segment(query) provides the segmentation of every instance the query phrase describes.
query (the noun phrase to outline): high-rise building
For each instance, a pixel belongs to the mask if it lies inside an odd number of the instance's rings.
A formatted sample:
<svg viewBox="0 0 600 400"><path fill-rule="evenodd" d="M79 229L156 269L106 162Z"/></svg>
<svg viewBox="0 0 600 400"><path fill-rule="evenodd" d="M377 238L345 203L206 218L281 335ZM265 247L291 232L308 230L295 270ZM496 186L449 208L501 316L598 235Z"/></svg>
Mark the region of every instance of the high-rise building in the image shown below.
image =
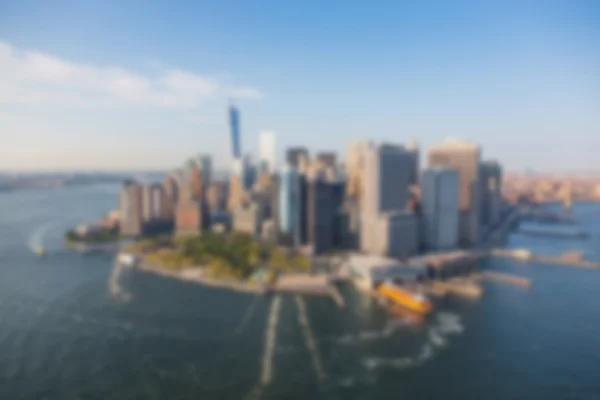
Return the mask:
<svg viewBox="0 0 600 400"><path fill-rule="evenodd" d="M209 154L200 154L194 159L196 167L197 167L201 175L202 181L202 185L205 191L210 187L212 181L213 169L212 158Z"/></svg>
<svg viewBox="0 0 600 400"><path fill-rule="evenodd" d="M281 171L279 179L279 228L282 233L299 241L300 237L300 217L301 209L299 176L296 169L286 166Z"/></svg>
<svg viewBox="0 0 600 400"><path fill-rule="evenodd" d="M321 152L317 154L317 159L324 167L328 167L335 168L337 159L336 154L333 152Z"/></svg>
<svg viewBox="0 0 600 400"><path fill-rule="evenodd" d="M239 159L241 156L241 149L240 126L240 121L239 110L235 106L231 105L229 108L229 114L231 141L231 151L232 159L235 160Z"/></svg>
<svg viewBox="0 0 600 400"><path fill-rule="evenodd" d="M262 208L260 204L256 202L252 202L248 204L238 206L233 212L232 218L233 220L233 230L235 231L247 233L253 235L259 235L263 220Z"/></svg>
<svg viewBox="0 0 600 400"><path fill-rule="evenodd" d="M434 147L429 150L429 167L446 166L456 170L459 175L460 194L459 203L460 210L459 229L459 242L463 245L471 245L477 243L479 239L479 228L480 206L479 166L481 157L481 150L478 146L465 141L452 140L438 146Z"/></svg>
<svg viewBox="0 0 600 400"><path fill-rule="evenodd" d="M300 164L302 163L301 159L308 161L309 157L309 153L307 148L303 147L292 147L287 149L286 156L286 160L287 164L297 169L302 166Z"/></svg>
<svg viewBox="0 0 600 400"><path fill-rule="evenodd" d="M329 250L333 247L335 206L331 184L318 177L315 179L308 179L306 183L306 205L307 241L312 247L313 254L320 254Z"/></svg>
<svg viewBox="0 0 600 400"><path fill-rule="evenodd" d="M407 150L411 159L411 170L410 174L411 180L411 184L415 185L419 183L420 165L420 150L419 145L417 140L413 140L407 147Z"/></svg>
<svg viewBox="0 0 600 400"><path fill-rule="evenodd" d="M178 202L179 194L179 184L177 179L174 174L169 174L163 182L163 186L166 197L166 206L172 219L174 217L175 209Z"/></svg>
<svg viewBox="0 0 600 400"><path fill-rule="evenodd" d="M347 188L346 192L348 196L355 198L358 203L360 203L361 194L360 191L362 186L364 167L364 156L366 151L372 144L368 141L356 141L350 143L347 152L346 161Z"/></svg>
<svg viewBox="0 0 600 400"><path fill-rule="evenodd" d="M480 164L480 196L481 200L480 209L480 226L486 230L492 227L498 223L500 218L501 200L502 168L498 162L494 161L485 161Z"/></svg>
<svg viewBox="0 0 600 400"><path fill-rule="evenodd" d="M393 211L389 212L384 212L379 214L374 224L373 236L374 238L372 246L369 250L369 252L385 256L400 258L410 257L418 252L419 242L419 222L417 217L414 213L407 211Z"/></svg>
<svg viewBox="0 0 600 400"><path fill-rule="evenodd" d="M270 173L275 170L276 162L275 155L276 157L275 144L275 133L270 131L264 131L260 133L259 140L259 165L261 168L261 172L266 173Z"/></svg>
<svg viewBox="0 0 600 400"><path fill-rule="evenodd" d="M458 247L459 223L459 174L454 170L447 167L435 167L430 169L425 170L421 179L421 208L423 223L423 237L425 246L430 250L449 250Z"/></svg>
<svg viewBox="0 0 600 400"><path fill-rule="evenodd" d="M373 145L364 150L364 167L361 194L361 249L366 252L378 252L378 239L376 233L381 214L385 213L405 211L409 202L410 192L410 156L404 147L387 144L382 144L377 146Z"/></svg>
<svg viewBox="0 0 600 400"><path fill-rule="evenodd" d="M221 181L215 181L210 186L206 196L206 200L211 213L222 211L226 209L227 201L227 192L226 183Z"/></svg>
<svg viewBox="0 0 600 400"><path fill-rule="evenodd" d="M254 185L257 179L258 172L256 167L248 156L244 156L242 159L243 169L243 174L242 172L244 190L249 191Z"/></svg>
<svg viewBox="0 0 600 400"><path fill-rule="evenodd" d="M143 192L142 186L130 180L124 182L120 198L120 214L121 218L120 225L120 231L123 236L140 236L143 232L143 218L142 213L143 209L142 190Z"/></svg>
<svg viewBox="0 0 600 400"><path fill-rule="evenodd" d="M199 234L210 227L210 215L208 211L208 207L204 199L197 199L193 191L192 186L188 184L182 185L180 192L179 201L176 207L175 214L175 220L176 234L180 236L195 235Z"/></svg>
<svg viewBox="0 0 600 400"><path fill-rule="evenodd" d="M229 189L228 208L231 212L237 207L243 203L246 197L246 193L244 189L244 183L242 177L238 175L232 175L230 179Z"/></svg>

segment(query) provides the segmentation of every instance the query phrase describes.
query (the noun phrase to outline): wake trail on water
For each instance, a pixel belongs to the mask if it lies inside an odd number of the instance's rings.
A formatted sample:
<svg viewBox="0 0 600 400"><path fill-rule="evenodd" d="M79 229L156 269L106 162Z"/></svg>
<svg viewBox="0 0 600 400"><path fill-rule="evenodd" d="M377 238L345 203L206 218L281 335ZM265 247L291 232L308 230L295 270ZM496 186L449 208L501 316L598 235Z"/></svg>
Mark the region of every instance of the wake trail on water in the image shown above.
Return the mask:
<svg viewBox="0 0 600 400"><path fill-rule="evenodd" d="M427 331L427 339L416 356L410 357L395 357L391 358L371 357L367 357L362 360L363 366L370 371L381 368L406 369L407 368L420 366L424 364L435 356L437 352L447 346L451 336L461 334L464 330L461 319L457 314L442 312L436 316L432 324Z"/></svg>
<svg viewBox="0 0 600 400"><path fill-rule="evenodd" d="M40 225L34 229L34 230L30 235L27 241L27 246L32 252L36 252L40 249L44 249L44 239L48 232L52 227L56 226L56 222L51 221Z"/></svg>
<svg viewBox="0 0 600 400"><path fill-rule="evenodd" d="M262 296L256 295L253 301L248 307L239 325L236 329L235 331L237 335L239 335L243 333L248 324L252 318L256 309L257 304L258 304L261 297Z"/></svg>
<svg viewBox="0 0 600 400"><path fill-rule="evenodd" d="M110 295L113 299L127 303L132 300L132 294L127 291L120 285L120 281L123 270L124 267L119 263L115 262L111 273L109 277L108 286L108 290Z"/></svg>
<svg viewBox="0 0 600 400"><path fill-rule="evenodd" d="M319 381L323 381L326 377L318 348L315 342L314 336L308 320L305 303L303 299L296 294L295 298L298 310L298 319L305 341L306 348L309 352L315 372Z"/></svg>

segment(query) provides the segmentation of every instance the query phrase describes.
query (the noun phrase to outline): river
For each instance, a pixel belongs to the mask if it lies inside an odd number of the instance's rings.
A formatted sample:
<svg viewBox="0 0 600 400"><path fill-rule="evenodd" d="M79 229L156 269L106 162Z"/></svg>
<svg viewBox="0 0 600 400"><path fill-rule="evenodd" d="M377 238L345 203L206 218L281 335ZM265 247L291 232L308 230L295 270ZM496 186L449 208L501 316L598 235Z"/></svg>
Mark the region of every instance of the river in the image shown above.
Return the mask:
<svg viewBox="0 0 600 400"><path fill-rule="evenodd" d="M493 282L483 284L486 292L479 301L450 297L436 302L436 312L422 323L391 315L375 302L348 287L341 288L348 307L339 310L330 299L288 296L258 296L203 287L131 270L115 268L109 256L71 254L61 246L63 231L81 221L93 221L117 205L118 185L101 185L41 191L16 192L0 194L0 399L393 399L600 399L600 272L555 266L527 264L502 259L486 260L483 267L532 278L533 288L524 289ZM587 240L510 236L509 248L528 248L543 254L558 254L565 250L580 249L591 259L600 260L600 205L576 205L573 211L591 237ZM31 249L41 244L49 251L45 258L38 258Z"/></svg>

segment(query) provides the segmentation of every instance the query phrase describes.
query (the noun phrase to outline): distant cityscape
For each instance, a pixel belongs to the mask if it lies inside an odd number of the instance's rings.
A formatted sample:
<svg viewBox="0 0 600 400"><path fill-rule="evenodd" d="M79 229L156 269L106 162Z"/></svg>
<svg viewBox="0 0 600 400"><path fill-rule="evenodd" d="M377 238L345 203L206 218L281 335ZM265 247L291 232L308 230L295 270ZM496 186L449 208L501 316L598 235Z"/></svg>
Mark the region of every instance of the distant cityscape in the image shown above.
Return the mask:
<svg viewBox="0 0 600 400"><path fill-rule="evenodd" d="M240 111L232 105L229 109L231 137L231 169L227 180L215 180L211 154L202 154L190 159L180 168L169 173L162 183L144 185L128 179L122 189L118 216L122 235L136 237L155 232L173 232L176 236L197 235L205 231L240 231L271 243L293 246L315 255L338 249L355 249L365 253L398 258L406 258L424 251L444 251L476 245L500 223L510 204L521 202L538 202L600 199L600 183L591 179L571 179L504 174L501 161L484 159L479 145L459 140L447 141L429 149L426 154L427 167L421 171L421 150L416 140L407 145L366 141L352 142L348 146L344 164L340 162L335 152L324 151L311 155L307 148L300 146L286 149L284 165L277 167L275 160L275 132L262 132L259 137L259 158L255 161L242 152L240 141Z"/></svg>

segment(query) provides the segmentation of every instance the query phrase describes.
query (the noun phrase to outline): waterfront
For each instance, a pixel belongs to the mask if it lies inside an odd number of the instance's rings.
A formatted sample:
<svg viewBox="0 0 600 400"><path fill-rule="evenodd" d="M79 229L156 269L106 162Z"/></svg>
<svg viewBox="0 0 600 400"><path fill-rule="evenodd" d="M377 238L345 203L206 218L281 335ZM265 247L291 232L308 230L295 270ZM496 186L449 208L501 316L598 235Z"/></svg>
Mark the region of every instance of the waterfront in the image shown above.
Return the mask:
<svg viewBox="0 0 600 400"><path fill-rule="evenodd" d="M595 297L600 284L600 272L522 263L504 259L484 260L484 267L530 278L534 283L530 290L491 282L484 283L485 294L478 300L449 297L437 303L436 312L421 324L412 323L406 316L395 318L371 299L347 287L341 288L347 307L340 309L328 298L297 297L292 295L258 296L189 284L129 269L114 269L112 259L104 255L78 255L63 249L63 231L83 220L94 220L114 207L119 186L105 185L86 187L7 193L0 198L0 399L63 399L88 398L109 399L268 398L383 399L388 398L599 399L600 385L596 378L600 369L600 303ZM510 248L527 248L542 254L557 254L579 248L589 260L600 260L600 205L575 206L574 213L582 222L582 229L591 234L588 240L511 236ZM49 251L46 258L39 258L30 250L41 243ZM263 391L258 383L268 383Z"/></svg>

